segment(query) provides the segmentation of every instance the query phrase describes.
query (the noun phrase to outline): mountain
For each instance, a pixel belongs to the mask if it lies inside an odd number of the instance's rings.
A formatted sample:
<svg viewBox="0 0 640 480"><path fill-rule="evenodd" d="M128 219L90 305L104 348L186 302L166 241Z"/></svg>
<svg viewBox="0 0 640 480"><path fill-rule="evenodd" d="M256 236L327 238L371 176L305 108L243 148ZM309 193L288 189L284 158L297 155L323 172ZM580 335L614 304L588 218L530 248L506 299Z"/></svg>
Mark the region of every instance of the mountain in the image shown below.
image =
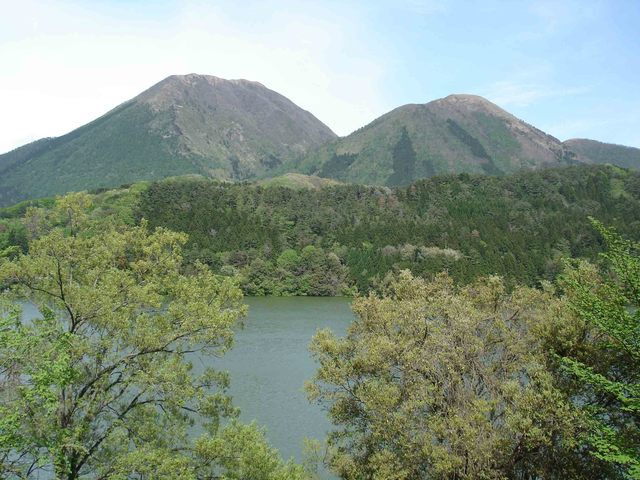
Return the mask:
<svg viewBox="0 0 640 480"><path fill-rule="evenodd" d="M239 180L267 176L271 170L336 137L330 129L311 114L281 95L256 82L244 80L227 80L211 76L191 74L170 76L134 98L124 103L97 119L61 137L42 139L0 156L0 204L6 205L27 198L40 197L69 191L114 186L139 180L150 180L191 173L224 180Z"/></svg>
<svg viewBox="0 0 640 480"><path fill-rule="evenodd" d="M636 148L613 144L599 142L594 140L584 139L571 139L564 142L565 146L576 154L577 159L585 163L606 164L611 164L626 168L640 169L640 148Z"/></svg>
<svg viewBox="0 0 640 480"><path fill-rule="evenodd" d="M266 184L314 187L320 185L318 177L342 182L392 186L406 185L416 180L441 174L474 173L501 175L518 171L585 163L610 163L625 167L640 168L640 149L578 139L562 142L519 119L482 97L458 94L423 104L410 104L396 108L346 137L339 138L322 122L281 95L256 82L192 74L169 77L90 123L60 137L42 139L0 156L0 207L25 199L48 196L65 192L116 186L142 180L153 180L189 174L230 181L277 178Z"/></svg>
<svg viewBox="0 0 640 480"><path fill-rule="evenodd" d="M493 175L506 174L523 169L569 165L575 163L574 155L557 139L520 120L482 97L471 95L452 95L426 104L408 104L395 109L346 137L336 140L318 148L299 161L286 166L291 170L349 182L386 185L404 185L418 179L446 173L484 173Z"/></svg>

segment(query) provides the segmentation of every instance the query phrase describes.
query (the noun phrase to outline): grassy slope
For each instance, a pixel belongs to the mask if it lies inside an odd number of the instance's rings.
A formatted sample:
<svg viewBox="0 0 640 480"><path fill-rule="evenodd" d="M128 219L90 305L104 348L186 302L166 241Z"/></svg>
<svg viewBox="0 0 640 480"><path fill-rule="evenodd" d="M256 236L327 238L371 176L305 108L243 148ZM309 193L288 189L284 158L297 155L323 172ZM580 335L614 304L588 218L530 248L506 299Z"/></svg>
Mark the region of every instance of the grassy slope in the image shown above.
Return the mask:
<svg viewBox="0 0 640 480"><path fill-rule="evenodd" d="M297 189L318 189L338 184L340 183L332 179L324 178L296 173L287 173L287 174L259 181L258 184L267 187L283 187Z"/></svg>

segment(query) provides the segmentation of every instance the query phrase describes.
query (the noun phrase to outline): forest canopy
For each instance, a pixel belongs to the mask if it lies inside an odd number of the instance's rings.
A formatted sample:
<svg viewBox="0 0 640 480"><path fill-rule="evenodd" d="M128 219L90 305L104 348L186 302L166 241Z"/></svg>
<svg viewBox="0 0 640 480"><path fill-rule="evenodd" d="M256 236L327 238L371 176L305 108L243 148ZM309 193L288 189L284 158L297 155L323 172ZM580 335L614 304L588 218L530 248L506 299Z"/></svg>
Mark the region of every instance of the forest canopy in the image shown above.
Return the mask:
<svg viewBox="0 0 640 480"><path fill-rule="evenodd" d="M594 259L604 244L588 221L589 214L637 241L640 234L640 173L607 166L582 166L522 173L501 177L462 174L429 178L408 186L393 189L355 185L327 186L320 189L296 189L245 184L225 184L199 179L175 179L151 184L141 195L135 210L137 218L146 218L152 227L160 226L189 233L186 257L203 261L217 271L239 275L244 292L253 295L334 295L368 291L382 281L387 273L407 269L419 276L430 278L445 269L456 282L469 283L479 276L500 275L509 286L520 284L535 286L543 279L553 280L561 270L563 257Z"/></svg>
<svg viewBox="0 0 640 480"><path fill-rule="evenodd" d="M386 275L406 268L419 277L430 278L444 270L457 282L468 283L481 276L500 275L510 288L518 283L536 287L541 280L554 280L561 271L563 257L593 259L605 248L602 240L589 224L588 215L612 226L628 238L640 240L640 173L609 166L583 166L528 172L501 177L462 174L428 178L407 187L390 188L355 185L326 185L319 188L291 188L279 185L232 184L191 177L180 177L152 183L140 183L114 190L94 192L91 216L109 221L115 217L134 226L144 218L152 228L161 227L189 234L183 253L187 263L202 262L221 275L238 276L242 290L249 295L351 295L357 291L363 294L383 283ZM0 210L0 256L27 250L27 225L20 219L31 205L46 213L53 200L45 199Z"/></svg>

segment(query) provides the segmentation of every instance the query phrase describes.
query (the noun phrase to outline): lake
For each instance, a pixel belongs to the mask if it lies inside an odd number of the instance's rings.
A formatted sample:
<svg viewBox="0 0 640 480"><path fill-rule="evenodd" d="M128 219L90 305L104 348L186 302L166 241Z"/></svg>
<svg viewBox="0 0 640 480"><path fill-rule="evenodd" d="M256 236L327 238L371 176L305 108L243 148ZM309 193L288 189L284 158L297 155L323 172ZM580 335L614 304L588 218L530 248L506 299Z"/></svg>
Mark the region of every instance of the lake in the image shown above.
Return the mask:
<svg viewBox="0 0 640 480"><path fill-rule="evenodd" d="M255 421L267 429L267 437L272 445L277 448L285 459L292 457L298 461L302 459L304 437L322 440L330 426L325 414L319 406L309 403L303 390L304 382L313 376L316 366L308 353L308 345L317 329L328 328L342 336L353 317L349 298L323 297L255 297L244 299L249 306L249 313L244 322L244 327L237 330L234 348L222 358L195 360L195 368L209 365L217 369L230 371L231 379L230 393L233 397L234 404L241 409L241 419L246 422ZM33 305L25 304L23 314L25 318L34 318L38 313Z"/></svg>
<svg viewBox="0 0 640 480"><path fill-rule="evenodd" d="M300 462L304 437L322 440L330 425L323 410L318 406L309 403L303 390L304 382L312 377L317 367L309 355L308 344L318 328L329 328L338 334L343 335L352 318L349 299L325 297L255 297L246 299L250 309L244 328L237 332L234 348L220 360L216 359L214 367L229 370L231 377L231 392L235 405L241 408L241 419L248 422L254 420L267 428L267 436L272 445L279 449L284 458L293 457Z"/></svg>

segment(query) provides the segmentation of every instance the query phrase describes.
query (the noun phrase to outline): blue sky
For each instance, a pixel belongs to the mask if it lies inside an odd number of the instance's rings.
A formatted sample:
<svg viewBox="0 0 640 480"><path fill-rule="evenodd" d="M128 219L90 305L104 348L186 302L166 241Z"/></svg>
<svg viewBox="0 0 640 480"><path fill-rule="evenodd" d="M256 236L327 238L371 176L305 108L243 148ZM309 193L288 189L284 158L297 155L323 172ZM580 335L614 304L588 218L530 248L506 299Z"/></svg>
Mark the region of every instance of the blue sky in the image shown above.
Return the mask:
<svg viewBox="0 0 640 480"><path fill-rule="evenodd" d="M4 112L0 119L0 151L5 151L37 138L60 135L87 122L171 74L192 72L260 81L316 115L339 134L345 135L389 110L405 103L422 103L454 93L471 93L485 96L513 114L559 138L583 137L640 147L640 0L616 1L489 1L417 0L333 2L278 1L46 0L0 1L0 101Z"/></svg>

